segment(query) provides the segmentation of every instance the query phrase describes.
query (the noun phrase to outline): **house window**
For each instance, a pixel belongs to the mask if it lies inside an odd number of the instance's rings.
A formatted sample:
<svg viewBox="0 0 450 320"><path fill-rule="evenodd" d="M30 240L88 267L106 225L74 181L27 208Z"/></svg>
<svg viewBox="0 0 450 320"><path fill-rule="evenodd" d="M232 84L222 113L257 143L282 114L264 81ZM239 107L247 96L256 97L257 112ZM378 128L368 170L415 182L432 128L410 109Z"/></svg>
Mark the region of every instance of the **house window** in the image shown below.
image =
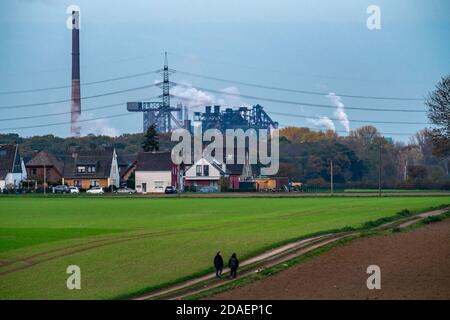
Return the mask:
<svg viewBox="0 0 450 320"><path fill-rule="evenodd" d="M46 175L49 176L50 176L51 173L51 169L46 169Z"/></svg>
<svg viewBox="0 0 450 320"><path fill-rule="evenodd" d="M143 193L147 192L147 183L142 183L142 191Z"/></svg>
<svg viewBox="0 0 450 320"><path fill-rule="evenodd" d="M208 165L204 165L203 168L203 175L205 176L209 176L209 167Z"/></svg>
<svg viewBox="0 0 450 320"><path fill-rule="evenodd" d="M99 185L99 181L97 180L91 180L90 183L91 186L94 187L98 187Z"/></svg>
<svg viewBox="0 0 450 320"><path fill-rule="evenodd" d="M74 186L78 187L82 187L82 185L81 180L74 180Z"/></svg>
<svg viewBox="0 0 450 320"><path fill-rule="evenodd" d="M196 165L196 176L202 176L202 166L200 165Z"/></svg>
<svg viewBox="0 0 450 320"><path fill-rule="evenodd" d="M87 172L90 173L95 173L96 171L96 167L94 166L88 166L87 168Z"/></svg>
<svg viewBox="0 0 450 320"><path fill-rule="evenodd" d="M77 168L76 172L79 173L85 173L86 171L86 167L84 166L77 166Z"/></svg>
<svg viewBox="0 0 450 320"><path fill-rule="evenodd" d="M34 168L32 170L32 175L36 175L37 174L37 170L38 169Z"/></svg>

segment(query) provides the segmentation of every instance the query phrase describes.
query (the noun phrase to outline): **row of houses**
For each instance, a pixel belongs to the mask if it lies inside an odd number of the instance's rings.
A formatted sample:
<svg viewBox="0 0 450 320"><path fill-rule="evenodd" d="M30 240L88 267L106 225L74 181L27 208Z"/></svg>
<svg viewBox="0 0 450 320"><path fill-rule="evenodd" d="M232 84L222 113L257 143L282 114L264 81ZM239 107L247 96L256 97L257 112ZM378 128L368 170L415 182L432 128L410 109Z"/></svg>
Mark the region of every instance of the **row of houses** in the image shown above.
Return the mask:
<svg viewBox="0 0 450 320"><path fill-rule="evenodd" d="M164 192L167 186L173 186L179 190L207 191L234 190L245 188L254 188L258 169L254 166L239 164L227 165L223 162L202 158L192 165L173 165L170 152L142 152L135 154L118 154L114 148L106 147L91 149L70 148L61 161L46 151L36 152L32 157L23 159L20 155L18 145L2 145L0 149L0 188L37 187L45 182L49 185L63 184L86 189L93 187L99 187L106 188L112 186L117 188L126 184L134 172L135 190L140 193L157 193ZM287 179L275 179L274 188L287 183ZM264 178L260 178L260 183L265 182Z"/></svg>

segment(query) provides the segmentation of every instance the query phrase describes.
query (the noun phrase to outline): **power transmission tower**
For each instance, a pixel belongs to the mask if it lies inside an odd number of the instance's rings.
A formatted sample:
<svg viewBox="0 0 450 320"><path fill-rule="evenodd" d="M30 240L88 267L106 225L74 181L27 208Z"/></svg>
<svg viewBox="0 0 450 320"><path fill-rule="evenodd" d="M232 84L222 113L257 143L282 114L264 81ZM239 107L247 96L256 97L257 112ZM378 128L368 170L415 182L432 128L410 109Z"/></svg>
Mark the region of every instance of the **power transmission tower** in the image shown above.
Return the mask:
<svg viewBox="0 0 450 320"><path fill-rule="evenodd" d="M143 132L145 133L150 125L155 124L158 132L172 132L172 119L178 127L182 127L182 125L172 113L174 111L181 111L181 107L172 108L170 105L170 87L175 84L169 81L169 75L176 71L172 69L169 69L168 65L167 52L165 54L164 66L163 69L157 71L163 75L163 81L156 84L162 89L163 93L159 96L163 100L160 102L127 102L127 110L131 112L143 112Z"/></svg>

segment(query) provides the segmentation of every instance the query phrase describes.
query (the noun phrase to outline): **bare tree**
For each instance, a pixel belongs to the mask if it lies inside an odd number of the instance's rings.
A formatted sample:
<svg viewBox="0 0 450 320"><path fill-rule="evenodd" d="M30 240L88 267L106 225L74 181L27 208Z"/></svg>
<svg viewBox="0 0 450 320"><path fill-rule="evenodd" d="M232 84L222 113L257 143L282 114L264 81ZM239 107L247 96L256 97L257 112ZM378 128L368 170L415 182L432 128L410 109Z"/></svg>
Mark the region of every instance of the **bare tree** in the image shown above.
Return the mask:
<svg viewBox="0 0 450 320"><path fill-rule="evenodd" d="M350 138L355 139L359 141L364 145L372 144L373 143L375 139L380 137L380 134L377 129L373 126L367 125L369 126L364 126L350 132Z"/></svg>
<svg viewBox="0 0 450 320"><path fill-rule="evenodd" d="M428 117L433 126L431 131L433 143L433 151L434 155L445 158L450 156L450 75L442 78L440 82L436 85L436 89L428 96L425 102L428 107Z"/></svg>
<svg viewBox="0 0 450 320"><path fill-rule="evenodd" d="M437 160L433 155L433 133L431 130L427 129L423 129L423 130L418 131L414 136L410 138L410 144L413 145L417 145L419 148L423 156L426 163L430 164L437 161Z"/></svg>

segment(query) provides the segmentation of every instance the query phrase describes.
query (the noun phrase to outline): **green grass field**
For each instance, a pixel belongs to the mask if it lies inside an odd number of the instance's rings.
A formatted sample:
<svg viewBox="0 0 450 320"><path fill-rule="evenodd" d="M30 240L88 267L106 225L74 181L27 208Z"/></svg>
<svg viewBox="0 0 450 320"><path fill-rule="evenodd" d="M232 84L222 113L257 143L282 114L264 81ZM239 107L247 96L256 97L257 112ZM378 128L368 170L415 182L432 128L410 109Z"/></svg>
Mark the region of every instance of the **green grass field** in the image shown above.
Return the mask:
<svg viewBox="0 0 450 320"><path fill-rule="evenodd" d="M219 248L226 258L235 250L241 259L255 254L266 248L313 233L347 226L358 227L364 222L392 215L405 208L414 212L425 211L431 207L450 203L450 196L428 197L412 197L272 198L185 198L181 199L123 198L72 198L0 197L0 299L100 299L115 298L158 286L203 272L211 268L211 260ZM66 285L66 267L73 264L81 266L81 290L67 290Z"/></svg>

